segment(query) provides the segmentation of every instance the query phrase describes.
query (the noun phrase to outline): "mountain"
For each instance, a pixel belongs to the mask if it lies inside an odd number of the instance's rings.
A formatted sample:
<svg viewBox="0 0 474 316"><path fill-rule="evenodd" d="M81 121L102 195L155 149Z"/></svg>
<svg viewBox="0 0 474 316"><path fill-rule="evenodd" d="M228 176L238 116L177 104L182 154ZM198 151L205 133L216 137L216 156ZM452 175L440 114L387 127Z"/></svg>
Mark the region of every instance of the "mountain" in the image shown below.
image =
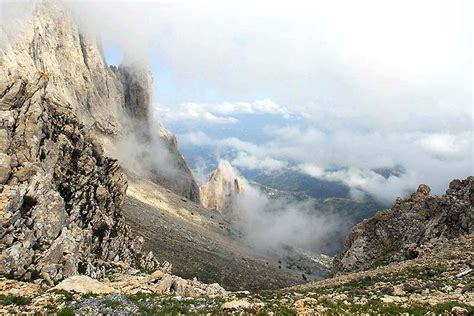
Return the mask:
<svg viewBox="0 0 474 316"><path fill-rule="evenodd" d="M139 251L143 240L132 235L120 211L124 201L128 181L116 161L105 156L99 142L83 125L68 104L58 100L47 91L48 77L45 73L38 71L36 76L31 79L21 77L2 87L0 96L3 140L0 169L2 174L0 208L2 224L0 231L0 243L2 251L0 258L0 273L24 280L44 279L51 284L80 271L94 277L104 277L106 269L113 269L119 261L131 266L153 269L159 266L153 257L148 258Z"/></svg>
<svg viewBox="0 0 474 316"><path fill-rule="evenodd" d="M139 252L144 240L132 234L121 213L127 189L127 179L116 160L109 158L101 145L102 141L130 133L135 120L147 120L150 100L150 74L143 69L133 70L127 66L114 69L107 67L98 44L81 33L69 14L58 5L48 2L38 2L32 18L3 44L0 56L1 140L1 216L3 225L0 231L1 261L0 273L28 280L42 278L51 283L80 272L100 278L119 261L127 265L150 269L160 267L155 258ZM191 173L184 164L182 170L188 177L188 188L179 192L199 202L197 187ZM169 135L164 135L168 149L175 161L184 161L176 149L176 144Z"/></svg>
<svg viewBox="0 0 474 316"><path fill-rule="evenodd" d="M244 194L244 186L243 181L236 173L231 165L228 161L223 160L219 162L218 166L208 177L207 182L203 184L200 188L202 203L204 207L217 210L222 213L232 211L232 204L237 196Z"/></svg>
<svg viewBox="0 0 474 316"><path fill-rule="evenodd" d="M467 315L474 313L473 228L474 177L452 181L444 196L430 196L430 188L423 184L409 198L397 200L394 206L362 221L349 232L342 251L332 263L335 277L326 279L331 258L277 242L284 251L277 253L244 243L242 225L257 233L249 237L267 237L264 242L281 237L282 229L267 236L272 227L265 221L260 226L248 221L239 226L234 226L226 210L235 198L244 197L251 191L255 194L246 205L267 207L259 219L275 218L275 211L295 216L277 217L278 229L289 227L294 242L321 234L316 241L319 251L323 246L336 252L339 237L358 216L370 217L373 200L355 202L344 197L315 199L303 194L259 186L263 194L249 185L245 188L228 163L223 163L211 174L200 195L200 190L178 147L176 137L149 116L152 95L150 70L146 64L128 61L118 67L109 67L105 61L99 43L80 31L73 18L58 2L35 2L32 17L22 24L0 25L0 313L119 314L188 313L218 314L235 313L260 314L425 314L429 313ZM334 214L347 220L331 222L324 216L314 216L306 231L294 230L293 221L306 222L311 214L323 215ZM207 205L220 211L203 207L201 201ZM290 204L292 213L285 213Z"/></svg>
<svg viewBox="0 0 474 316"><path fill-rule="evenodd" d="M173 190L193 200L199 201L198 186L177 148L176 142L166 133L154 130L149 115L151 98L152 76L146 63L127 61L118 67L109 67L104 58L100 44L93 38L81 33L72 16L58 4L54 2L37 2L31 19L25 22L21 30L4 28L6 41L2 43L0 59L1 65L0 73L2 86L6 86L19 76L32 79L39 70L49 77L47 91L63 104L69 104L80 121L88 128L104 143L110 142L114 146L105 146L107 153L116 158L123 158L120 154L129 148L121 148L129 145L119 141L130 137L140 140L140 147L135 147L137 159L145 162L150 174L155 174L155 181L162 182ZM153 154L147 151L147 147L153 146L153 142L159 142L167 159L167 169L172 168L179 174L179 178L166 173L157 165L152 163L154 157L147 157ZM131 170L138 168L137 164L133 161Z"/></svg>
<svg viewBox="0 0 474 316"><path fill-rule="evenodd" d="M275 288L304 282L300 274L279 266L278 259L257 252L234 240L235 232L219 213L200 207L199 187L178 148L176 137L157 122L152 121L149 114L152 78L146 65L128 62L118 67L109 67L105 62L99 43L80 32L71 15L59 3L49 2L36 2L33 15L19 30L3 38L0 53L0 131L1 135L0 172L0 212L2 223L0 231L0 274L17 279L45 281L54 284L65 278L79 274L100 278L119 272L159 270L168 274L173 263L173 273L191 279L195 277L210 283L219 282L230 289L251 288Z"/></svg>
<svg viewBox="0 0 474 316"><path fill-rule="evenodd" d="M344 198L349 198L349 188L345 185L341 183L322 180L318 179L302 173L296 170L286 169L274 172L265 172L243 169L241 174L248 179L266 186L269 187L284 191L303 193L314 198L327 198L331 197Z"/></svg>

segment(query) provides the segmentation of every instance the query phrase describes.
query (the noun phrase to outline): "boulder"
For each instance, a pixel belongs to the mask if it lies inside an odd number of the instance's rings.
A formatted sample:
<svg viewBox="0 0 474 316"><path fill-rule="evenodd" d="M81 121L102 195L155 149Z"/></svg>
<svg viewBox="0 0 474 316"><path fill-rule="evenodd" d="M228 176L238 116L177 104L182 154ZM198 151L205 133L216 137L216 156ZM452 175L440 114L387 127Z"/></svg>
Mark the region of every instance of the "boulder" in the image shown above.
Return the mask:
<svg viewBox="0 0 474 316"><path fill-rule="evenodd" d="M119 291L108 285L99 281L84 275L78 275L67 278L51 289L51 291L60 291L62 290L71 293L85 294L89 293L96 294L114 294L119 293Z"/></svg>
<svg viewBox="0 0 474 316"><path fill-rule="evenodd" d="M243 310L247 310L251 308L252 304L247 301L248 300L235 300L224 303L221 307L222 310L225 311L232 311Z"/></svg>

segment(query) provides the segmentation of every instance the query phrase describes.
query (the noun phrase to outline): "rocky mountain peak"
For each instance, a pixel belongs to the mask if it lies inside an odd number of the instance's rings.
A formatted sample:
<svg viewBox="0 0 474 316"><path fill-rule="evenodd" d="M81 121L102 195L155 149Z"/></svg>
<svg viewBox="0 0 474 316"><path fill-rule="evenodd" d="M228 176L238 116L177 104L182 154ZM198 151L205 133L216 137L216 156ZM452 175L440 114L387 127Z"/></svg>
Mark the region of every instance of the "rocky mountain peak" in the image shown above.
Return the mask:
<svg viewBox="0 0 474 316"><path fill-rule="evenodd" d="M231 211L234 199L238 196L244 194L244 187L242 179L237 174L229 162L225 160L221 160L218 165L218 166L209 176L207 182L200 187L201 195L201 200L204 207L209 208L213 208L217 210L221 213Z"/></svg>

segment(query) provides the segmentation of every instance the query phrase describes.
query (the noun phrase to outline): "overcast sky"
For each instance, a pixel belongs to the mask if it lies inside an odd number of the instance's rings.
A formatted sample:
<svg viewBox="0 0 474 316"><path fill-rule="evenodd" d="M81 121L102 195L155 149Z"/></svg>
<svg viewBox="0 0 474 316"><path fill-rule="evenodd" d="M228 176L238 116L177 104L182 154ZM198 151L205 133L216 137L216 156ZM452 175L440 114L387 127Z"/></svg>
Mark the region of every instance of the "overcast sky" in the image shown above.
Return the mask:
<svg viewBox="0 0 474 316"><path fill-rule="evenodd" d="M428 183L437 194L442 192L452 178L473 175L472 38L472 6L470 1L289 1L173 1L69 3L81 21L83 30L101 35L110 63L119 63L123 54L131 58L147 59L152 66L155 80L155 112L158 118L166 123L194 120L207 125L240 124L245 127L238 115L281 115L281 126L261 126L268 139L264 146L240 139L239 135L227 137L194 129L177 136L180 143L205 143L238 150L239 154L234 163L239 166L273 171L286 166L290 160L299 171L321 179L343 182L352 188L354 194L365 192L387 199L404 194L421 183ZM388 178L382 176L375 171L382 168L395 168L401 172ZM299 125L296 120L284 120L300 116L306 123Z"/></svg>

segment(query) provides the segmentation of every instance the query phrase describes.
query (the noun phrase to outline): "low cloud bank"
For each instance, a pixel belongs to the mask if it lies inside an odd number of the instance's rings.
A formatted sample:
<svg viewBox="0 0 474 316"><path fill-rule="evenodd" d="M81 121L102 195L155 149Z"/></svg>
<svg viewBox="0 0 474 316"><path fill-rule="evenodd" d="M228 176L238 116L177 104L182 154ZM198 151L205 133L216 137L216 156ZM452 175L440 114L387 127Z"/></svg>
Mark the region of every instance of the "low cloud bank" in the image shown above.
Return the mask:
<svg viewBox="0 0 474 316"><path fill-rule="evenodd" d="M350 220L341 216L342 213L334 212L329 207L324 210L318 208L312 200L300 201L283 197L277 198L270 198L258 188L246 181L244 194L236 197L232 213L234 226L241 232L243 242L261 251L267 251L281 253L289 249L299 249L313 253L333 254L341 250L343 236L352 224Z"/></svg>

